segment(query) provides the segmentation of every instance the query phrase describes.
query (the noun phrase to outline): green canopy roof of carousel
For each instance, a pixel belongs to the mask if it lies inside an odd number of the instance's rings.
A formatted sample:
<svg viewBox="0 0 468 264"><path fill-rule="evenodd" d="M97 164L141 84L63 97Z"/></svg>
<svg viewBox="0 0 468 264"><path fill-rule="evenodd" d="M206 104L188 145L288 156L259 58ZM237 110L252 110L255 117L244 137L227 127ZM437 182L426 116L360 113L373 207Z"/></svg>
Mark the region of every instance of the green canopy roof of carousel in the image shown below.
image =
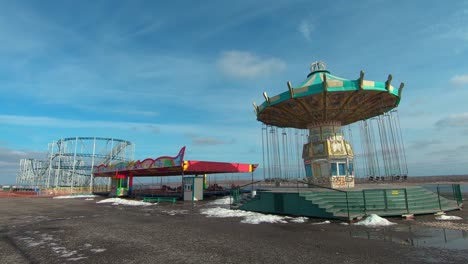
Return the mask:
<svg viewBox="0 0 468 264"><path fill-rule="evenodd" d="M386 81L382 82L372 81L364 79L364 72L361 71L360 75L357 79L353 80L344 79L337 76L333 75L323 67L316 67L312 66L313 70L301 85L294 87L288 82L289 90L275 96L269 98L264 92L265 101L258 106L254 103L255 111L257 115L257 120L269 125L281 127L290 127L304 129L310 124L318 124L333 121L339 121L343 125L347 125L357 121L371 118L382 114L398 106L404 84L402 83L398 89L391 85L392 76L390 74Z"/></svg>

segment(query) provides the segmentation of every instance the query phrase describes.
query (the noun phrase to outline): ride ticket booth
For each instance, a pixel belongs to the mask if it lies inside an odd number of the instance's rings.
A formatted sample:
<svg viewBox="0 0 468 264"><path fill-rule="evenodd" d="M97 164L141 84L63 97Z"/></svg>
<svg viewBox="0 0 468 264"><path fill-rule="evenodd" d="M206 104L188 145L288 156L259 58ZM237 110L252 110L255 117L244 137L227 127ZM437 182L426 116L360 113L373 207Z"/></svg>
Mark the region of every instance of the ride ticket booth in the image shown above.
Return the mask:
<svg viewBox="0 0 468 264"><path fill-rule="evenodd" d="M204 177L202 176L194 175L196 176L184 176L183 178L184 194L184 201L199 201L203 200Z"/></svg>
<svg viewBox="0 0 468 264"><path fill-rule="evenodd" d="M111 189L110 196L115 197L121 197L129 195L129 179L126 175L120 174L116 174L118 175L113 176L111 182Z"/></svg>

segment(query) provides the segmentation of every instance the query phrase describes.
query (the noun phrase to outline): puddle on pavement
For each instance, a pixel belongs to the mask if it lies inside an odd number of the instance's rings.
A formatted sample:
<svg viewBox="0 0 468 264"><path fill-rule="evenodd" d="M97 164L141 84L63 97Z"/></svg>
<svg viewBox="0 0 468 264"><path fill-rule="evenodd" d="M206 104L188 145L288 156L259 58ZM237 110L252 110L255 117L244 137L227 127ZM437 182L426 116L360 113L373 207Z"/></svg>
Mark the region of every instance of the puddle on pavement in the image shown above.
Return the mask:
<svg viewBox="0 0 468 264"><path fill-rule="evenodd" d="M398 226L391 231L386 229L370 230L354 230L350 231L350 236L354 238L361 238L373 240L381 240L396 243L419 247L433 247L457 250L464 250L468 249L468 231L450 229L434 228L407 226Z"/></svg>

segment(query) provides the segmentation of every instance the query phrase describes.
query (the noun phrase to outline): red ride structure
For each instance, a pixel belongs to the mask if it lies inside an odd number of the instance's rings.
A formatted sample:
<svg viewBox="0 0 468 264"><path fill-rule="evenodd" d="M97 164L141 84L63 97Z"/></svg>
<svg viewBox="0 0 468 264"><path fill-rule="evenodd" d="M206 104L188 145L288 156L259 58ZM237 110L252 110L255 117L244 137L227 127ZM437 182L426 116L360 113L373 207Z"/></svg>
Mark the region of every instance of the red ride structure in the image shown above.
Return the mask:
<svg viewBox="0 0 468 264"><path fill-rule="evenodd" d="M184 176L213 174L232 173L253 173L259 164L206 161L184 160L185 151L186 147L183 147L175 157L163 156L155 159L149 158L143 160L131 161L124 161L114 164L108 165L104 164L94 167L93 173L95 177L111 177L113 180L114 191L116 196L124 196L132 193L133 177L153 177L176 176Z"/></svg>

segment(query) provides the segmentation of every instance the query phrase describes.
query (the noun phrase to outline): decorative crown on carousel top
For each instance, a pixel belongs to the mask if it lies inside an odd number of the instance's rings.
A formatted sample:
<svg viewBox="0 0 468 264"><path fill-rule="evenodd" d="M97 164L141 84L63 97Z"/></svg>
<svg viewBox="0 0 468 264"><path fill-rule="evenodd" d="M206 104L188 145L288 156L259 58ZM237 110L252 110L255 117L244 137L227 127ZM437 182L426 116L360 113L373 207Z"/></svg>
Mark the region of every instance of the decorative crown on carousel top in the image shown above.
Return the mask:
<svg viewBox="0 0 468 264"><path fill-rule="evenodd" d="M324 62L320 61L316 61L312 63L311 62L310 71L313 72L326 70L326 64Z"/></svg>

